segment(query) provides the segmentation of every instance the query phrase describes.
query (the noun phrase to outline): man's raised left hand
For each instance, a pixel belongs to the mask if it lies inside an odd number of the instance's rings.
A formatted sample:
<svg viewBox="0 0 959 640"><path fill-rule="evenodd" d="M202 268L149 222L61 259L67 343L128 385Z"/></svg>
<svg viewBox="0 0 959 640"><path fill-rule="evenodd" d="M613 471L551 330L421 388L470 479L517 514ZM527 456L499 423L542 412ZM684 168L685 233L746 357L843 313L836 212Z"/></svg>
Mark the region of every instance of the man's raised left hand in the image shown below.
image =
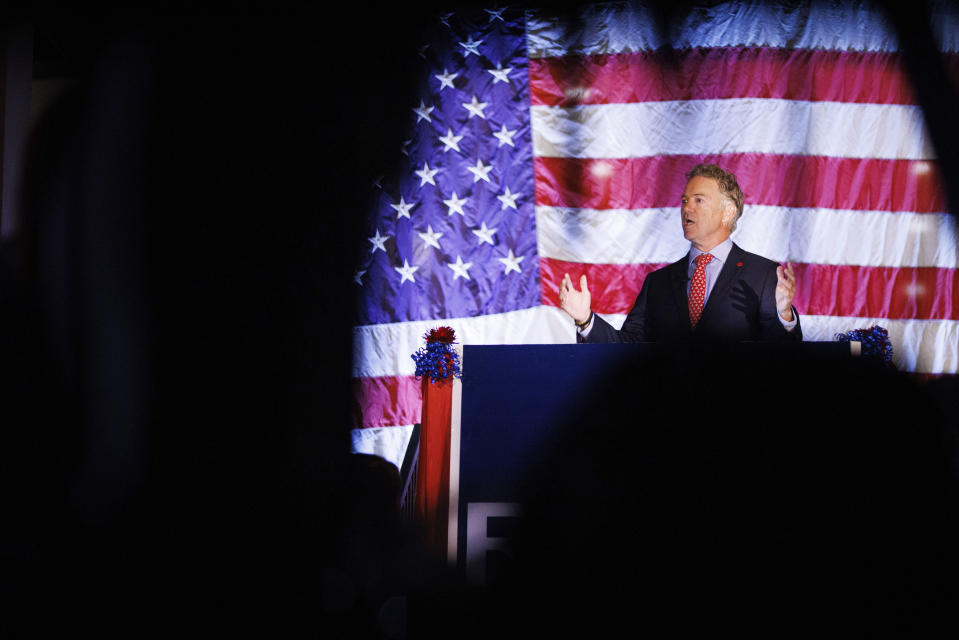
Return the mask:
<svg viewBox="0 0 959 640"><path fill-rule="evenodd" d="M795 295L796 289L796 281L792 264L788 262L786 267L780 266L777 267L777 284L775 296L778 312L781 318L787 322L793 322L792 301Z"/></svg>

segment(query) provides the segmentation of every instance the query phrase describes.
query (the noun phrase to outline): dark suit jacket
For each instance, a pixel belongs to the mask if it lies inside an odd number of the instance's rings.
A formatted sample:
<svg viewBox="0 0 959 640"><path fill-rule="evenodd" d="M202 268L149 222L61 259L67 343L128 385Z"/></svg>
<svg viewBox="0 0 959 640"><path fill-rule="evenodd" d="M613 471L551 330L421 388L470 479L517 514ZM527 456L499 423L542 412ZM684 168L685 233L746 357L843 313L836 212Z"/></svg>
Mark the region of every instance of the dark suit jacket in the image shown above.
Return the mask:
<svg viewBox="0 0 959 640"><path fill-rule="evenodd" d="M803 340L799 322L792 332L786 331L779 320L775 300L777 262L745 251L734 244L704 307L703 313L695 331L691 329L688 311L687 283L688 277L688 256L648 275L633 307L619 332L597 315L586 342L638 342L679 341L701 339L727 342L781 340Z"/></svg>

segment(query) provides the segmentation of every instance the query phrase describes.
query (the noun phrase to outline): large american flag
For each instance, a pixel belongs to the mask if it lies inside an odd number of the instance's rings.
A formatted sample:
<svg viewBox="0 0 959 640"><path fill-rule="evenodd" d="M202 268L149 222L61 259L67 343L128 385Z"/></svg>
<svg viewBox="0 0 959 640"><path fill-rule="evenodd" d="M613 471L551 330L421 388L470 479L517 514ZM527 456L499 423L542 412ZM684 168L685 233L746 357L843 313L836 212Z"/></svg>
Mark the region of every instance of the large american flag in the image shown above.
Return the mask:
<svg viewBox="0 0 959 640"><path fill-rule="evenodd" d="M431 327L449 325L463 344L574 343L574 324L558 307L558 285L564 273L588 275L595 310L620 327L647 274L688 252L676 214L686 171L700 161L714 162L735 172L747 197L744 216L732 239L747 250L797 266L797 300L807 341L831 341L839 333L880 324L888 330L899 369L922 374L955 374L959 368L959 259L954 218L948 213L936 158L893 30L869 4L733 2L689 10L665 31L653 11L631 2L588 5L562 16L521 7L440 15L431 40L422 47L421 101L410 106L409 134L394 171L377 184L362 258L355 274L361 324L354 329L355 447L399 462L410 425L420 421L420 386L410 357ZM947 65L956 70L959 23L944 5L934 9L933 30Z"/></svg>

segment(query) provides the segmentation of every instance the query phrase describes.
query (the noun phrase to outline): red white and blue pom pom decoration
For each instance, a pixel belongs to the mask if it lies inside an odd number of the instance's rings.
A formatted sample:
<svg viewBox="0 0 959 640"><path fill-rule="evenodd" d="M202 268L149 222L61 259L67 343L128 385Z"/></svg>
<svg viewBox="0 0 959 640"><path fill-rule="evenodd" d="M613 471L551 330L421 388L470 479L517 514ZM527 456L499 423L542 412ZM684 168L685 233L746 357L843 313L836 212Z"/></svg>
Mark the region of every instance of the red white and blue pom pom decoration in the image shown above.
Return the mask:
<svg viewBox="0 0 959 640"><path fill-rule="evenodd" d="M453 346L455 339L455 333L451 327L440 327L430 330L424 337L427 346L421 348L411 355L416 365L415 376L418 378L427 377L431 383L462 376L459 356Z"/></svg>
<svg viewBox="0 0 959 640"><path fill-rule="evenodd" d="M893 349L886 329L878 325L869 328L853 330L845 333L837 333L834 338L838 342L861 342L861 356L882 362L886 366L892 366Z"/></svg>

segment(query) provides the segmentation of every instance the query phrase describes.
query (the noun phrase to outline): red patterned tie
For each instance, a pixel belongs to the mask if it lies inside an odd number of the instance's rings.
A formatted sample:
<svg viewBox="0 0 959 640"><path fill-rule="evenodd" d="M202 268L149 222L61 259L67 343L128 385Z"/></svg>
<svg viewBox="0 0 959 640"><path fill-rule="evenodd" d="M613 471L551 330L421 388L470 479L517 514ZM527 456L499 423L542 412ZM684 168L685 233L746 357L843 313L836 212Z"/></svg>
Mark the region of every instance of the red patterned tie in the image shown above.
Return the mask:
<svg viewBox="0 0 959 640"><path fill-rule="evenodd" d="M706 287L705 267L714 257L710 254L700 254L695 258L696 266L690 286L688 302L689 312L691 327L695 329L699 321L703 311Z"/></svg>

